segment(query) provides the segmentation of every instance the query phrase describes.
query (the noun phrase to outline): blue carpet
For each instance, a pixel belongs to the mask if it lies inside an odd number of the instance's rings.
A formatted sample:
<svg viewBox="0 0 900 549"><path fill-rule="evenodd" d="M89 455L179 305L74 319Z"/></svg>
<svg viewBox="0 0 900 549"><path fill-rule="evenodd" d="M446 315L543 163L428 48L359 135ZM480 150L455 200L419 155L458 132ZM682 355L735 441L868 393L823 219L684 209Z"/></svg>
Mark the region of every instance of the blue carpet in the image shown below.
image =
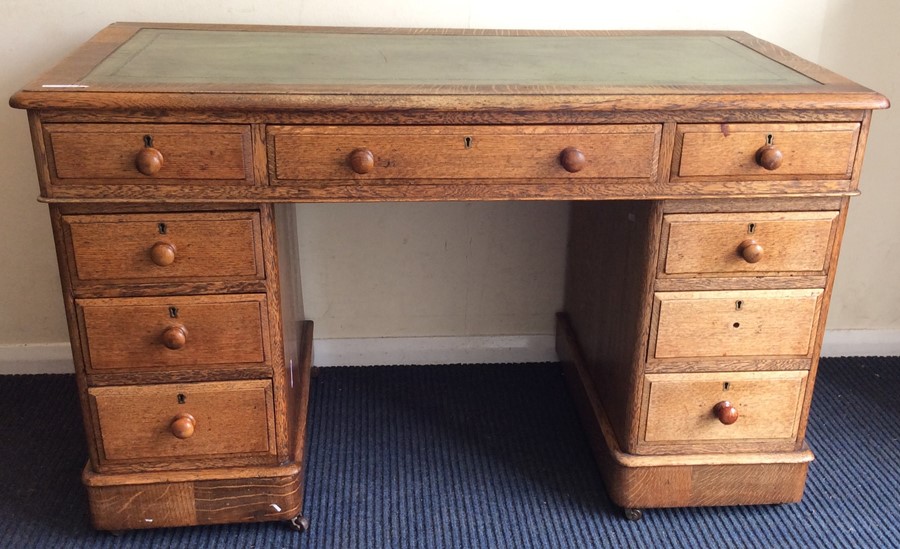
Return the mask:
<svg viewBox="0 0 900 549"><path fill-rule="evenodd" d="M73 375L0 376L0 400L5 406L0 425L0 547L43 547L390 548L469 547L898 547L900 536L900 358L843 358L822 360L807 439L818 457L811 466L805 499L798 505L650 510L640 522L626 522L607 499L557 364L323 369L312 385L310 420L310 449L305 508L313 527L300 535L277 523L133 531L117 537L91 531L79 475L86 457Z"/></svg>

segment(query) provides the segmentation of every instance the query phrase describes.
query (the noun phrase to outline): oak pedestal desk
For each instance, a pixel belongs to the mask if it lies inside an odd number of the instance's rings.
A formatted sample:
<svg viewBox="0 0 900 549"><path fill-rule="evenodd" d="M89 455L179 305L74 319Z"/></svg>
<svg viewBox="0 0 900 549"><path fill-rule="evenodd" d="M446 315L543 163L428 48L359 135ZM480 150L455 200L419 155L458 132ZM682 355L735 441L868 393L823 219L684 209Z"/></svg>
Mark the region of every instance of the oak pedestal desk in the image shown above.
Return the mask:
<svg viewBox="0 0 900 549"><path fill-rule="evenodd" d="M657 33L409 30L113 24L11 99L11 105L28 111L42 200L49 203L90 456L83 475L95 528L111 530L290 518L299 530L308 524L301 514L312 325L303 315L290 202L571 200L564 310L557 316L557 349L612 500L637 519L642 508L794 502L801 499L811 453L803 440L848 201L856 192L872 110L889 106L884 97L747 34L710 32Z"/></svg>

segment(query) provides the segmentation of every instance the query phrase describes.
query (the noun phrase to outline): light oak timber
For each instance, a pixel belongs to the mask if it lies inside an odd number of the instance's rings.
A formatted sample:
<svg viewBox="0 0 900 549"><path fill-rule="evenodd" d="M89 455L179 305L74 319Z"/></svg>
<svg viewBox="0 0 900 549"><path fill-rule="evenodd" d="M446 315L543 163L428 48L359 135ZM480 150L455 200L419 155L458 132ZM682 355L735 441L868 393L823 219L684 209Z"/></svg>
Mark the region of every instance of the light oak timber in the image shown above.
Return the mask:
<svg viewBox="0 0 900 549"><path fill-rule="evenodd" d="M625 202L598 202L573 203L570 220L565 293L565 309L584 349L585 367L607 407L620 447L629 448L636 444L645 347L649 332L652 297L651 287L656 269L657 245L662 213L658 202L631 201Z"/></svg>
<svg viewBox="0 0 900 549"><path fill-rule="evenodd" d="M87 463L82 476L89 497L92 525L97 529L108 530L291 519L302 512L304 486L303 480L306 458L306 423L312 343L312 322L306 321L299 326L300 363L291 416L287 417L294 435L290 460L282 465L272 466L255 465L197 470L168 470L133 473L96 474ZM241 505L234 505L236 497Z"/></svg>
<svg viewBox="0 0 900 549"><path fill-rule="evenodd" d="M196 369L135 370L115 371L101 371L95 370L86 374L87 383L92 387L130 385L140 385L164 383L185 383L211 381L255 380L273 377L273 368L268 364L256 366L244 364L227 364L221 367L209 365Z"/></svg>
<svg viewBox="0 0 900 549"><path fill-rule="evenodd" d="M737 358L718 358L686 359L682 358L665 360L648 360L644 366L644 372L649 373L677 373L700 372L718 373L725 372L752 372L809 370L811 365L811 358L784 358L754 357L741 359Z"/></svg>
<svg viewBox="0 0 900 549"><path fill-rule="evenodd" d="M268 364L274 359L270 342L269 308L265 302L265 294L238 294L214 296L182 296L123 298L92 298L75 300L85 349L85 366L91 373L101 370L194 368L217 364ZM180 329L184 334L178 347L167 341L167 334Z"/></svg>
<svg viewBox="0 0 900 549"><path fill-rule="evenodd" d="M707 125L686 124L677 126L672 173L672 180L707 178L746 178L751 179L820 178L850 179L860 128L858 124L712 124ZM772 170L760 166L757 152L768 144L784 154L783 164Z"/></svg>
<svg viewBox="0 0 900 549"><path fill-rule="evenodd" d="M252 170L250 126L166 124L44 124L43 129L48 157L51 185L69 185L88 184L97 180L111 180L121 185L142 184L152 181L156 184L178 184L190 181L208 181L208 184L223 183L251 185L255 183ZM139 155L151 147L158 156L158 165L152 174L141 173L138 165Z"/></svg>
<svg viewBox="0 0 900 549"><path fill-rule="evenodd" d="M408 111L371 111L339 110L319 111L296 108L291 110L250 112L238 110L209 112L199 111L182 111L154 113L114 110L81 111L74 113L58 110L41 111L41 119L46 122L71 123L164 123L240 123L294 125L314 124L327 125L371 125L376 124L395 125L452 124L459 125L482 124L591 124L614 123L630 124L687 123L714 123L723 120L742 122L861 122L864 116L858 111L850 110L827 111L801 110L765 110L679 111L651 110L628 112L611 112L587 110L516 112L501 109L472 112L439 109Z"/></svg>
<svg viewBox="0 0 900 549"><path fill-rule="evenodd" d="M305 456L302 446L305 440L307 403L309 394L310 370L312 366L312 322L305 320L301 284L298 234L295 207L291 205L275 205L269 210L271 222L277 222L272 238L277 240L276 246L279 250L277 266L278 276L270 277L280 282L279 292L280 296L281 330L284 341L284 388L287 418L299 417L298 427L288 429L287 447L295 449L297 455Z"/></svg>
<svg viewBox="0 0 900 549"><path fill-rule="evenodd" d="M818 289L797 290L761 290L693 292L656 292L654 300L654 314L648 358L664 359L669 358L765 356L811 356L812 340L817 330L822 291Z"/></svg>
<svg viewBox="0 0 900 549"><path fill-rule="evenodd" d="M751 275L734 278L720 278L713 276L673 277L657 278L654 289L659 292L722 290L747 290L825 288L826 276L770 276L767 272L765 276Z"/></svg>
<svg viewBox="0 0 900 549"><path fill-rule="evenodd" d="M265 280L243 281L226 280L210 282L180 282L136 283L114 281L110 284L79 284L73 291L73 295L78 298L96 297L100 298L123 297L147 297L216 294L244 294L263 293L267 291L267 286Z"/></svg>
<svg viewBox="0 0 900 549"><path fill-rule="evenodd" d="M812 361L810 369L810 374L800 420L798 440L802 440L805 435L808 422L812 397L821 350L822 343L825 333L825 321L831 301L832 294L841 241L843 237L849 206L849 198L844 198L836 226L836 233L831 252L830 262L833 266L828 276L822 298L822 304L820 308L820 318L824 320L819 322L818 330L814 335L811 357Z"/></svg>
<svg viewBox="0 0 900 549"><path fill-rule="evenodd" d="M783 198L778 197L756 198L720 198L712 200L668 200L663 203L663 212L668 213L727 213L781 211L785 212L800 211L815 211L840 210L843 202L842 197L811 198L807 197Z"/></svg>
<svg viewBox="0 0 900 549"><path fill-rule="evenodd" d="M94 423L88 392L90 386L86 377L86 371L84 359L84 353L86 349L82 344L69 267L73 259L66 244L63 234L62 225L62 214L59 207L50 204L49 211L54 241L57 257L64 306L72 351L76 383L81 411L89 458L89 465L97 466L100 460L97 450L97 443L100 439Z"/></svg>
<svg viewBox="0 0 900 549"><path fill-rule="evenodd" d="M690 445L703 442L721 442L784 439L781 450L793 449L808 371L780 371L776 372L749 372L670 374L649 374L645 375L643 444L664 443ZM714 409L719 402L729 402L739 415L733 423L727 424L717 419Z"/></svg>
<svg viewBox="0 0 900 549"><path fill-rule="evenodd" d="M264 257L266 273L272 273L267 279L266 308L269 318L272 350L271 361L273 376L272 380L275 393L279 397L275 399L276 430L277 453L279 460L286 461L290 455L291 441L291 432L297 427L292 423L294 415L288 413L290 400L297 389L294 385L293 369L289 370L285 366L291 366L286 360L286 352L295 353L293 348L286 349L283 328L284 321L282 307L281 283L274 211L274 204L261 204L262 231L265 252Z"/></svg>
<svg viewBox="0 0 900 549"><path fill-rule="evenodd" d="M306 181L316 182L331 181L335 184L351 184L359 180L404 180L489 178L495 174L508 178L540 179L549 178L573 180L588 179L633 179L646 182L655 181L661 129L659 125L614 125L610 126L539 126L479 127L440 126L402 127L310 127L270 126L268 130L271 182L275 185L298 185ZM585 165L574 173L565 170L560 161L560 154L570 146L584 153ZM365 173L354 173L349 164L349 158L354 149L364 150L373 156L373 166Z"/></svg>
<svg viewBox="0 0 900 549"><path fill-rule="evenodd" d="M559 352L611 497L625 508L776 503L800 500L811 455L803 440L849 197L856 196L872 110L889 106L885 97L747 34L732 32L493 31L433 29L353 29L124 23L112 25L10 99L11 106L27 109L41 197L50 210L90 457L84 478L96 527L110 529L288 519L301 512L313 326L304 319L292 202L572 200L564 308L558 331ZM130 446L127 417L102 425L90 395L152 395L166 387L209 387L266 386L267 439L247 453L171 456L165 445L204 436L204 414L169 410L167 443ZM253 295L254 312L207 316L245 329L251 340L181 365L129 355L122 341L144 329L128 319L85 329L84 304L193 303L240 303ZM157 326L156 342L176 357L192 348L199 335L186 326ZM158 223L215 222L186 240L160 238ZM227 74L214 70L222 36L246 46ZM341 57L350 45L376 42L400 48L371 63L365 54ZM255 48L259 31L286 44L305 44L306 57ZM646 47L665 43L680 54L663 65ZM175 44L185 62L174 66L158 53ZM499 51L515 51L512 65L491 66ZM714 316L730 319L725 335L708 327ZM742 295L748 305L739 321L730 317ZM733 308L710 315L711 296ZM702 425L692 424L692 407L703 405ZM430 56L450 64L431 64L405 72ZM765 240L745 242L751 223ZM706 70L709 55L720 56L719 71ZM687 313L671 316L668 308L688 304ZM311 69L302 63L338 56ZM725 404L721 392L744 395ZM96 334L112 334L112 343L100 343ZM625 47L625 55L596 55ZM144 411L161 405L148 396ZM617 70L594 69L622 61ZM127 457L128 450L157 457ZM144 222L158 234L144 236Z"/></svg>
<svg viewBox="0 0 900 549"><path fill-rule="evenodd" d="M862 168L866 142L868 138L872 115L871 111L864 111L861 126L860 136L857 143L856 157L851 176L851 189L858 190L860 175Z"/></svg>
<svg viewBox="0 0 900 549"><path fill-rule="evenodd" d="M291 519L301 512L303 499L302 476L296 464L278 467L260 468L251 467L207 470L202 473L192 472L175 472L134 475L99 475L85 468L82 479L88 491L92 526L100 530L136 529L211 524L284 520Z"/></svg>
<svg viewBox="0 0 900 549"><path fill-rule="evenodd" d="M859 194L849 190L850 182L843 180L822 180L686 182L651 184L613 178L604 182L536 179L497 179L486 183L482 180L451 180L440 183L428 180L413 179L390 183L378 182L332 185L325 181L310 182L302 186L258 186L245 188L224 186L164 186L142 185L139 192L118 185L84 185L77 189L54 187L52 194L42 197L40 201L51 203L103 202L108 203L144 203L151 197L170 203L191 203L199 201L212 201L220 203L273 202L371 202L448 201L553 200L607 200L646 199L764 197L778 198L820 196L845 196Z"/></svg>
<svg viewBox="0 0 900 549"><path fill-rule="evenodd" d="M785 273L815 273L824 275L837 211L823 212L763 212L732 214L672 214L664 216L659 276L696 276L729 274L733 275L754 275L781 276ZM748 258L741 248L746 244L752 243L760 248L759 258Z"/></svg>
<svg viewBox="0 0 900 549"><path fill-rule="evenodd" d="M151 462L168 461L173 469L188 468L194 458L221 456L224 465L237 465L247 463L275 463L273 394L270 380L246 380L240 381L150 385L146 386L95 387L87 390L102 438L99 452L102 456L100 471L108 470L117 463L130 463L134 471ZM187 436L180 436L176 430L176 423L180 414L188 414L195 425Z"/></svg>
<svg viewBox="0 0 900 549"><path fill-rule="evenodd" d="M73 280L80 285L90 281L104 281L117 285L133 281L164 279L170 282L185 280L246 279L265 279L259 212L205 213L174 213L64 216L65 234L74 259L72 273ZM171 260L162 265L152 257L155 248L166 246L171 254ZM210 265L215 265L215 274L210 274Z"/></svg>
<svg viewBox="0 0 900 549"><path fill-rule="evenodd" d="M808 448L787 452L701 454L652 456L641 456L622 452L586 368L577 341L566 316L561 314L557 319L557 350L563 363L567 382L578 408L608 493L614 503L623 508L702 506L783 503L801 501L809 462L814 458Z"/></svg>

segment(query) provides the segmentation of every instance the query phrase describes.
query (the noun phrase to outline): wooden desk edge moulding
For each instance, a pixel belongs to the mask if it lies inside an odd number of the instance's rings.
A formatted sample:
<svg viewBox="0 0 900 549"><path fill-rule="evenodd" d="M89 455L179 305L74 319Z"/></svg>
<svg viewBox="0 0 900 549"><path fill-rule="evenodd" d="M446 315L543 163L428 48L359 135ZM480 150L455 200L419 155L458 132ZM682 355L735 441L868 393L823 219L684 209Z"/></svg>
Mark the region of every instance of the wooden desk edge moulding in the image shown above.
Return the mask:
<svg viewBox="0 0 900 549"><path fill-rule="evenodd" d="M94 526L103 531L282 519L304 531L303 480L313 325L303 314L293 207L293 202L571 200L564 307L557 317L557 350L611 499L636 520L645 508L799 502L812 453L804 441L810 403L847 208L858 184L873 109L889 108L887 98L746 33L376 29L115 23L10 98L10 105L28 112L41 199L49 205L89 452L83 475Z"/></svg>

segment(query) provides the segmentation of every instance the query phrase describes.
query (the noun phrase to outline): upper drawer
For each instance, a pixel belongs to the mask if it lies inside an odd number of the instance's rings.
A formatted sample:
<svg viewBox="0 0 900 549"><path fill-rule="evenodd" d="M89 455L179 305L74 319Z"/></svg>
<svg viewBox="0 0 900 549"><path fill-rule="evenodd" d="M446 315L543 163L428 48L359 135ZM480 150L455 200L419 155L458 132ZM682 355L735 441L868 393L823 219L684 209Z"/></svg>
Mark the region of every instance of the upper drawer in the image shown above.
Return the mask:
<svg viewBox="0 0 900 549"><path fill-rule="evenodd" d="M271 380L246 380L240 381L130 386L92 387L88 392L95 428L99 430L98 448L102 466L130 463L159 469L161 460L169 464L166 468L187 468L190 460L203 458L224 460L230 466L272 459L275 452L274 436L273 394Z"/></svg>
<svg viewBox="0 0 900 549"><path fill-rule="evenodd" d="M660 262L661 275L756 275L764 273L824 273L838 214L835 210L820 212L785 212L702 214L669 214L664 217L663 233L664 243L662 248L665 255Z"/></svg>
<svg viewBox="0 0 900 549"><path fill-rule="evenodd" d="M806 124L693 124L678 125L672 171L672 179L685 178L780 179L851 179L860 126L856 123L810 123Z"/></svg>
<svg viewBox="0 0 900 549"><path fill-rule="evenodd" d="M89 370L156 370L215 366L232 368L244 365L260 365L266 363L270 355L268 318L265 294L83 299L75 299L86 363Z"/></svg>
<svg viewBox="0 0 900 549"><path fill-rule="evenodd" d="M253 184L251 132L249 125L130 124L47 124L43 127L52 183L57 185L114 183L123 184L175 184L189 182L196 184Z"/></svg>
<svg viewBox="0 0 900 549"><path fill-rule="evenodd" d="M659 292L655 293L653 329L656 337L651 337L650 357L657 359L708 357L752 357L783 356L806 357L810 355L818 321L819 308L823 289L803 289L799 290L766 290L679 292Z"/></svg>
<svg viewBox="0 0 900 549"><path fill-rule="evenodd" d="M310 126L270 126L268 130L270 176L273 183L297 181L345 181L356 185L360 180L415 179L516 179L525 181L539 179L619 179L655 181L660 143L661 125L598 125L594 126L416 126L342 127Z"/></svg>
<svg viewBox="0 0 900 549"><path fill-rule="evenodd" d="M127 281L261 279L265 278L259 213L255 211L241 212L180 213L101 215L67 215L62 217L64 238L71 257L71 277L74 283L98 281Z"/></svg>

